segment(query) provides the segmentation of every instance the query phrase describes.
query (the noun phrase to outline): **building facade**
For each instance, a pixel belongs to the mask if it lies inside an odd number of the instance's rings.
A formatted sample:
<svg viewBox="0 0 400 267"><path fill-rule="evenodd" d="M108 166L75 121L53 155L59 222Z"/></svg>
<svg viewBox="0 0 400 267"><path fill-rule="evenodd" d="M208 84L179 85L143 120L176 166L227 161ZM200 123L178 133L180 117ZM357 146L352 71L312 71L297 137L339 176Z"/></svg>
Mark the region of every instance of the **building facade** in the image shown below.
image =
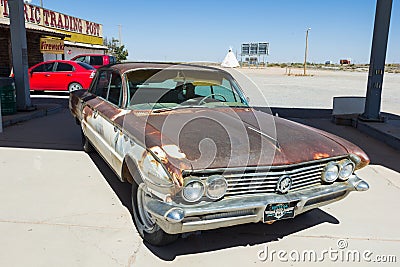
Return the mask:
<svg viewBox="0 0 400 267"><path fill-rule="evenodd" d="M27 38L28 60L29 67L42 61L56 59L69 59L78 54L87 53L91 53L104 54L107 49L103 44L103 33L101 24L89 21L29 4L24 4L24 15ZM10 28L9 9L7 0L0 0L0 76L7 76L11 73L12 63Z"/></svg>

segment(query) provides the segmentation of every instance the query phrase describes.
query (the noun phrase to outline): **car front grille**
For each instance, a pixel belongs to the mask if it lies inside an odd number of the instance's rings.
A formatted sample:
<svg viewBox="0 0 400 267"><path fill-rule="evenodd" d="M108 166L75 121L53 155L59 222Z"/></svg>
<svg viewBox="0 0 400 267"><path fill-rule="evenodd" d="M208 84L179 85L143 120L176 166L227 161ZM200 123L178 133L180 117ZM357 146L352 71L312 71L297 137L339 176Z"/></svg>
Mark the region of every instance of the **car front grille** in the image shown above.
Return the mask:
<svg viewBox="0 0 400 267"><path fill-rule="evenodd" d="M209 170L206 171L208 175L217 174L223 174L228 183L228 188L225 196L233 196L247 194L272 193L276 193L277 184L280 177L288 175L292 180L292 185L290 191L294 191L305 188L320 185L322 184L321 176L324 168L329 161L339 161L347 156L330 158L291 165L255 168L238 169L240 168L220 170L216 172ZM199 172L204 175L203 171Z"/></svg>

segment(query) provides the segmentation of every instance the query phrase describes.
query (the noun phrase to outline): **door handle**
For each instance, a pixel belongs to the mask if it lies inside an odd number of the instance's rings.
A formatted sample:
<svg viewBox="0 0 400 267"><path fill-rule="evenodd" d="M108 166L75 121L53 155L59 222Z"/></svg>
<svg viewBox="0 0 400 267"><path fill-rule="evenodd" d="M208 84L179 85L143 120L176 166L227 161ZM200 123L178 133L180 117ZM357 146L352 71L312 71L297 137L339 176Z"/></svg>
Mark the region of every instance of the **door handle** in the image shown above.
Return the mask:
<svg viewBox="0 0 400 267"><path fill-rule="evenodd" d="M71 74L67 74L67 76L71 77L73 75Z"/></svg>
<svg viewBox="0 0 400 267"><path fill-rule="evenodd" d="M114 126L114 132L117 132L118 130L117 126Z"/></svg>
<svg viewBox="0 0 400 267"><path fill-rule="evenodd" d="M52 75L48 74L45 74L45 77L50 77Z"/></svg>

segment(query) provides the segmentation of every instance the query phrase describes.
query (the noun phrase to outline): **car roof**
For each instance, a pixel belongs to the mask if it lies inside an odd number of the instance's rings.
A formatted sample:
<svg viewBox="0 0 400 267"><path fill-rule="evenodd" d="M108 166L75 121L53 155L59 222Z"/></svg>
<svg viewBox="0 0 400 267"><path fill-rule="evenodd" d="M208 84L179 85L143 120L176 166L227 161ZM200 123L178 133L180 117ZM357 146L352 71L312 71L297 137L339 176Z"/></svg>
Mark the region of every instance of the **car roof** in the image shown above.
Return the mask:
<svg viewBox="0 0 400 267"><path fill-rule="evenodd" d="M111 56L113 55L101 54L79 54L73 57L74 58L82 56Z"/></svg>
<svg viewBox="0 0 400 267"><path fill-rule="evenodd" d="M29 69L31 69L39 65L49 63L56 63L54 62L66 63L74 65L75 67L78 66L82 68L84 68L78 64L81 63L85 63L83 62L79 62L71 60L49 60L47 61L40 62L30 67Z"/></svg>
<svg viewBox="0 0 400 267"><path fill-rule="evenodd" d="M51 63L58 62L63 63L67 63L76 65L77 63L76 61L70 60L49 60L41 62L40 62L36 64L33 66L32 67L42 64Z"/></svg>
<svg viewBox="0 0 400 267"><path fill-rule="evenodd" d="M118 70L122 73L133 70L138 69L166 69L174 66L178 66L183 69L192 70L197 70L202 71L200 70L218 71L222 72L227 73L227 72L221 69L213 67L198 65L185 63L163 62L125 62L123 63L118 63L110 65L105 66L102 68L110 68Z"/></svg>
<svg viewBox="0 0 400 267"><path fill-rule="evenodd" d="M76 63L76 61L68 60L46 60L48 61L44 61L37 64L43 63L58 62L72 63Z"/></svg>

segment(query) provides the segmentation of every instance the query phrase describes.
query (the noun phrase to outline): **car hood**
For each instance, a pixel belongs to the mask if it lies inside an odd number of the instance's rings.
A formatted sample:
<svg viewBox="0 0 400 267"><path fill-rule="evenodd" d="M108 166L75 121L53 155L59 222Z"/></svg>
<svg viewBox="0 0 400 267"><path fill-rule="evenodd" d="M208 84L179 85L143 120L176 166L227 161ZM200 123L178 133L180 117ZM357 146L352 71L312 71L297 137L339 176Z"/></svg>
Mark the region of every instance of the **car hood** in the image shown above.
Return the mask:
<svg viewBox="0 0 400 267"><path fill-rule="evenodd" d="M191 165L192 170L196 170L233 167L283 165L293 164L325 158L345 155L349 153L345 146L346 141L335 136L313 128L249 108L222 108L218 109L204 108L193 108L157 113L149 113L145 116L143 114L138 116L145 117L145 143L148 148L156 146L168 148L165 154L174 162L185 161L185 166Z"/></svg>

